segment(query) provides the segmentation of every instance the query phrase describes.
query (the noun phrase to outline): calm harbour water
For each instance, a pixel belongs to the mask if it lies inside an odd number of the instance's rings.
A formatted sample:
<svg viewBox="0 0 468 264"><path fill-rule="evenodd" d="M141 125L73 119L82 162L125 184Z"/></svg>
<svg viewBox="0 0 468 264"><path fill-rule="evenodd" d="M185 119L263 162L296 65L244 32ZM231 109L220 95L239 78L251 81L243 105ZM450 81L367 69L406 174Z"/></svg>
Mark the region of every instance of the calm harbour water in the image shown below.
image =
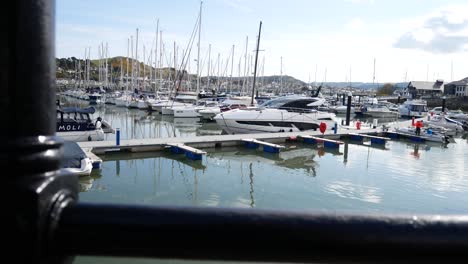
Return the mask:
<svg viewBox="0 0 468 264"><path fill-rule="evenodd" d="M468 140L458 136L453 143L443 145L436 143L418 143L402 140L391 140L382 148L347 140L336 152L298 142L286 143L287 148L278 154L264 153L261 149L251 150L240 147L205 149L209 153L200 161L189 161L182 155L177 155L167 152L112 154L103 156L102 169L93 172L91 176L80 178L81 191L79 200L87 202L150 205L170 205L253 208L288 210L310 210L314 211L415 214L468 214ZM133 138L201 135L205 133L221 133L214 123L191 123L187 120L178 125L172 120L156 114L149 115L142 111L107 106L98 108L97 114L122 130L122 138ZM79 257L73 263L137 263L135 259ZM138 263L185 262L173 260L138 259ZM114 135L108 135L108 140L113 140Z"/></svg>

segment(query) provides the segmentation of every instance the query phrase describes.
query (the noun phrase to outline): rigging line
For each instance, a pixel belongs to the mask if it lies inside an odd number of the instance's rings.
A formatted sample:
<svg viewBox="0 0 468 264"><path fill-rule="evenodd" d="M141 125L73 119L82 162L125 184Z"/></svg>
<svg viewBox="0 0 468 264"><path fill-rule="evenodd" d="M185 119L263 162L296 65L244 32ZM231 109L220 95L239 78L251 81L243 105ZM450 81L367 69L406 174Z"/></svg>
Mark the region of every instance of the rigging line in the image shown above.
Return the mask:
<svg viewBox="0 0 468 264"><path fill-rule="evenodd" d="M205 59L204 57L201 61L200 72L202 72L204 68L205 63L207 60L208 54L210 53L206 52Z"/></svg>
<svg viewBox="0 0 468 264"><path fill-rule="evenodd" d="M229 55L226 61L226 65L222 75L220 76L224 77L227 76L227 68L228 68L232 53L231 55L231 52L229 52Z"/></svg>
<svg viewBox="0 0 468 264"><path fill-rule="evenodd" d="M197 16L197 21L195 25L191 35L189 39L185 53L183 56L179 71L180 73L177 72L177 69L175 69L176 76L174 82L174 86L169 95L169 96L172 94L172 90L175 90L175 94L176 96L180 88L180 84L183 78L185 71L185 69L188 63L188 59L191 53L191 49L194 41L195 39L196 32L199 26L201 26L200 23L200 13L198 17ZM173 100L172 103L171 107L173 106L174 102ZM178 86L177 83L177 78L179 81Z"/></svg>
<svg viewBox="0 0 468 264"><path fill-rule="evenodd" d="M189 40L185 54L183 54L182 62L181 63L179 73L181 70L181 73L179 77L176 69L176 80L178 76L179 78L179 87L177 87L176 92L176 94L180 87L180 82L183 78L185 69L186 69L188 63L188 59L191 53L191 48L192 48L196 33L198 29L201 25L200 24L200 13L197 18L197 22L196 22ZM174 82L174 87L176 86L176 82Z"/></svg>

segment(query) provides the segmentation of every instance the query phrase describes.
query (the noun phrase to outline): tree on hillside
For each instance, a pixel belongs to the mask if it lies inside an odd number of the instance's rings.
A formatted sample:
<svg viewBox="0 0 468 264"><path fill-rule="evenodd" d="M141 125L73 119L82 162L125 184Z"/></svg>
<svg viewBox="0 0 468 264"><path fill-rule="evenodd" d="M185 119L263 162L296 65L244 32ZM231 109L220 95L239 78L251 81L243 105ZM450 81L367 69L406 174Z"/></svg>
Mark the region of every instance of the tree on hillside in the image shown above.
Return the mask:
<svg viewBox="0 0 468 264"><path fill-rule="evenodd" d="M382 86L382 87L377 90L377 95L392 95L395 90L396 89L393 84L389 83L387 83Z"/></svg>

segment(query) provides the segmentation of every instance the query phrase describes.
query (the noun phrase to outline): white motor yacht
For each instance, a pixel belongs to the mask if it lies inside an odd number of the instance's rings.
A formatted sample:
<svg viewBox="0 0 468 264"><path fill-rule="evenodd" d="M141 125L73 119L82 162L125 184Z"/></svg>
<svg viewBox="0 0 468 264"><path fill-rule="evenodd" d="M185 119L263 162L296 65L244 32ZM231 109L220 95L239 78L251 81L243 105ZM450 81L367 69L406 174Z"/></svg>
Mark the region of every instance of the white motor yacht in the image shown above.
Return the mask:
<svg viewBox="0 0 468 264"><path fill-rule="evenodd" d="M409 99L399 106L399 113L401 117L407 117L412 118L410 117L415 117L417 118L426 116L428 114L427 103L425 100L415 99Z"/></svg>
<svg viewBox="0 0 468 264"><path fill-rule="evenodd" d="M204 115L204 119L209 119L215 116L215 114L220 113L221 111L218 102L214 101L200 100L202 101L198 101L197 105L184 106L180 107L175 107L174 110L174 117L202 117L202 112Z"/></svg>
<svg viewBox="0 0 468 264"><path fill-rule="evenodd" d="M361 107L361 114L365 116L377 117L388 118L392 118L392 117L396 118L399 116L399 112L391 111L386 105L378 103L379 104L373 104L365 105Z"/></svg>
<svg viewBox="0 0 468 264"><path fill-rule="evenodd" d="M322 122L326 124L328 129L333 129L336 119L335 113L322 112L315 109L324 103L325 99L316 97L296 96L286 96L268 101L256 108L248 109L233 109L216 115L214 119L223 130L230 134L273 132L295 132L309 130L317 130Z"/></svg>

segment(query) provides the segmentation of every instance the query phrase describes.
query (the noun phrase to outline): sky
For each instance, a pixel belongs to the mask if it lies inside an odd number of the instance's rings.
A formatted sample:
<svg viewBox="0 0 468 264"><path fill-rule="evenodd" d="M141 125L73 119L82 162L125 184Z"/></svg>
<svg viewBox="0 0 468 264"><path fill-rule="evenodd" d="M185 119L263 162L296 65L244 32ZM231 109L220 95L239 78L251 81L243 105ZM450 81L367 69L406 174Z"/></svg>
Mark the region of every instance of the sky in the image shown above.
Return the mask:
<svg viewBox="0 0 468 264"><path fill-rule="evenodd" d="M229 76L232 72L233 76L243 75L247 42L247 54L254 60L260 21L262 22L257 75L289 75L306 82L391 82L444 80L448 82L468 77L468 0L329 0L325 1L305 0L204 0L202 6L200 44L200 71L204 77L208 74L208 48L211 43L211 72L215 75ZM98 48L101 43L108 44L108 57L127 56L128 38L136 39L136 29L139 31L138 55L142 60L144 44L146 59L149 62L149 50L154 49L157 19L165 48L163 61L166 66L172 59L174 42L178 50L178 60L182 59L182 50L186 50L198 18L200 7L200 0L57 0L56 5L56 58L72 57L83 58L87 47L91 47L91 59L98 58ZM189 72L197 73L197 48L198 34L191 49ZM230 58L234 47L234 61Z"/></svg>

